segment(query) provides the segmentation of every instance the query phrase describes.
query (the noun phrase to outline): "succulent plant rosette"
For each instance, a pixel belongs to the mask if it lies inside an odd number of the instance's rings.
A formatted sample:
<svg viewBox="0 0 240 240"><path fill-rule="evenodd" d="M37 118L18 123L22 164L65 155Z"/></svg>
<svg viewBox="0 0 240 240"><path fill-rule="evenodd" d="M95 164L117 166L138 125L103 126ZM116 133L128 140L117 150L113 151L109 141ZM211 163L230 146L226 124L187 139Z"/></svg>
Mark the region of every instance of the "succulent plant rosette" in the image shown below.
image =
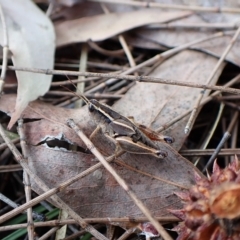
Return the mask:
<svg viewBox="0 0 240 240"><path fill-rule="evenodd" d="M216 161L214 162L212 175L205 178L196 173L195 178L196 184L187 192L175 193L181 198L184 203L183 209L177 210L170 210L171 213L183 221L173 229L179 233L177 240L231 240L240 239L240 184L239 163L237 157L236 159L225 168L221 170Z"/></svg>

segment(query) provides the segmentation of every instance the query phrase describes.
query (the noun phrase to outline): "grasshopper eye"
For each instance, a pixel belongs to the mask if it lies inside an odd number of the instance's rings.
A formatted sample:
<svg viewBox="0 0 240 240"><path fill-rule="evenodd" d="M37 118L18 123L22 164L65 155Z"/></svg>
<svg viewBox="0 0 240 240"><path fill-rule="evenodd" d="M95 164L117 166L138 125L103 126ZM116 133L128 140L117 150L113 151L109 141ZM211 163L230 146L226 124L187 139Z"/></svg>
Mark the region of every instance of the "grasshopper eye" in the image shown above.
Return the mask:
<svg viewBox="0 0 240 240"><path fill-rule="evenodd" d="M94 105L90 103L89 102L88 108L90 112L93 112L94 110Z"/></svg>
<svg viewBox="0 0 240 240"><path fill-rule="evenodd" d="M165 142L169 144L172 144L174 142L174 138L167 136L165 136L164 139Z"/></svg>

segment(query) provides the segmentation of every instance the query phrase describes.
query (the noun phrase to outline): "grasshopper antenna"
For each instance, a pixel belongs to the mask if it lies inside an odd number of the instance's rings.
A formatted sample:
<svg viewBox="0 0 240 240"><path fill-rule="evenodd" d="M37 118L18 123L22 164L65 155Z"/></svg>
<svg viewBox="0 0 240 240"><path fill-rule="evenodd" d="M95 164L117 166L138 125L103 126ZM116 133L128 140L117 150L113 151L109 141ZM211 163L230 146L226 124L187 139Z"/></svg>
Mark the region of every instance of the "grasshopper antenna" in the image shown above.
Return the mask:
<svg viewBox="0 0 240 240"><path fill-rule="evenodd" d="M59 85L64 88L75 95L75 96L79 97L87 104L89 104L89 100L83 95L82 94L80 95L77 94L68 88L62 85ZM71 81L72 80L67 77L69 76L66 76L71 83L75 88L77 88L75 84Z"/></svg>

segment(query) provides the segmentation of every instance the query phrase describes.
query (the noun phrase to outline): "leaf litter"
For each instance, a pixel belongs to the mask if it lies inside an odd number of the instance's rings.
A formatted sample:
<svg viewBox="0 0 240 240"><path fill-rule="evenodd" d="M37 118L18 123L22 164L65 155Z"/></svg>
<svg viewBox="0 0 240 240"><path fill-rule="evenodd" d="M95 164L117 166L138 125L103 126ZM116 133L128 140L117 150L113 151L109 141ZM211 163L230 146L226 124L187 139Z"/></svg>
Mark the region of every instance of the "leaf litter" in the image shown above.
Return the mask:
<svg viewBox="0 0 240 240"><path fill-rule="evenodd" d="M28 146L29 159L29 165L32 171L44 181L48 186L52 188L84 171L99 162L90 152L84 144L66 124L67 119L72 118L88 137L96 127L91 119L86 107L79 109L65 109L38 101L31 103L21 115L27 121L24 125L24 132ZM160 149L164 149L168 154L166 158L160 160L148 155L126 153L116 159L111 164L124 179L155 217L167 216L172 217L168 209L180 209L182 204L174 193L190 187L195 183L194 171L203 176L199 170L190 162L179 154L178 152L185 143L188 136L183 132L190 116L188 115L165 130L164 134L174 137L175 141L171 146L162 142L158 144ZM186 31L153 30L146 28L130 30L134 28L156 22L160 23L169 22L182 24L185 20L189 23L194 19L194 24L205 21L207 12L201 20L198 15L187 12L181 12L171 11L157 15L154 20L149 19L155 10L150 8L126 13L113 13L105 15L91 16L63 22L56 25L58 46L90 40L103 42L97 44L105 46L104 41L120 33L133 34L136 39L141 38L146 39L146 47L142 41L140 46L147 49L147 41L153 42L152 48L158 44L169 46L180 45L179 36L183 42L189 41L185 35ZM166 125L181 114L194 108L201 91L196 88L183 87L149 83L137 83L118 101L112 107L125 116L133 116L136 121L156 130ZM118 184L111 174L101 167L68 187L58 195L82 217L102 218L115 217L145 217L142 213ZM194 47L195 50L185 50L167 59L159 67L156 62L153 70L149 71L149 67L144 67L137 71L141 74L149 72L149 76L207 84L215 85L225 67L225 63L221 64L210 83L206 81L219 60L213 56L220 57L232 37L225 36L215 40L207 41ZM95 146L107 157L114 153L115 145L100 132L92 140ZM13 112L16 95L4 94L0 101L0 109L9 115ZM205 36L215 33L216 30L198 31L193 28L190 32L191 40L198 39L201 34ZM234 49L239 43L238 40L228 55L227 60L238 65L237 57ZM39 194L43 193L41 189L34 181L35 177L31 176L33 190ZM128 21L135 13L145 17L139 21L133 21L133 25ZM116 16L120 23L119 27L103 28L110 22L116 21ZM73 22L80 24L85 22L85 27L75 34L80 29L72 27ZM145 51L136 48L132 51L135 56ZM44 68L49 67L38 65L34 62L33 67ZM93 67L88 67L97 73L97 64ZM204 100L211 91L206 91L202 100ZM116 44L116 39L112 38L112 45ZM237 19L235 14L232 18L221 18L224 19ZM103 90L107 91L112 87L110 85ZM51 45L52 52L55 46ZM144 58L148 57L146 51ZM138 64L141 60L136 58ZM178 19L185 16L184 20ZM204 52L195 51L200 49ZM167 42L164 37L168 37ZM23 67L27 67L26 63Z"/></svg>
<svg viewBox="0 0 240 240"><path fill-rule="evenodd" d="M40 68L52 69L53 67L55 46L55 36L53 26L51 22L41 10L34 5L31 1L25 0L21 0L14 4L7 1L0 1L6 18L6 25L8 33L9 43L9 50L11 51L13 64L17 67L26 67L33 68L37 66ZM18 83L18 95L16 101L16 106L11 110L14 111L12 118L9 124L10 129L20 116L22 112L30 102L45 94L49 89L51 81L51 76L34 73L16 71ZM0 24L0 34L3 36L3 26ZM2 36L0 40L1 45L4 44ZM37 40L41 38L41 42ZM38 87L36 87L36 81L37 83ZM26 14L27 11L30 14Z"/></svg>

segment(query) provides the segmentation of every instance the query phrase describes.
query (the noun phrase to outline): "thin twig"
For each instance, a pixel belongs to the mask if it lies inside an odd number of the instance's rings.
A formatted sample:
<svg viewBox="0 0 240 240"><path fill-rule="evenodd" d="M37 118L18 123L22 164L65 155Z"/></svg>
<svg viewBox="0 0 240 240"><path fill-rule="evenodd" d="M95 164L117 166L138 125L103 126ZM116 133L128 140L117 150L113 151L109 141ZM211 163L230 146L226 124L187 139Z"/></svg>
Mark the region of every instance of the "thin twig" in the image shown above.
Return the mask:
<svg viewBox="0 0 240 240"><path fill-rule="evenodd" d="M48 231L43 235L39 238L37 239L40 240L45 240L50 238L59 228L60 227L55 227L53 228Z"/></svg>
<svg viewBox="0 0 240 240"><path fill-rule="evenodd" d="M118 57L124 55L124 51L123 49L117 50L107 50L100 47L94 42L92 40L88 40L88 43L91 48L100 53L104 55L115 57Z"/></svg>
<svg viewBox="0 0 240 240"><path fill-rule="evenodd" d="M137 228L131 228L127 230L124 232L125 233L121 235L117 240L123 240L127 239L130 235L136 232Z"/></svg>
<svg viewBox="0 0 240 240"><path fill-rule="evenodd" d="M186 87L200 88L213 90L230 93L233 94L240 94L240 90L238 89L225 87L223 86L219 86L204 84L190 82L184 81L179 81L167 79L153 77L145 76L138 76L136 77L132 75L126 75L106 73L102 73L84 72L84 73L76 71L53 70L48 69L26 68L8 66L7 70L12 70L23 71L39 73L49 75L62 75L77 76L81 76L90 77L88 76L97 77L112 78L119 79L123 79L131 81L141 82L162 83L160 84L174 85Z"/></svg>
<svg viewBox="0 0 240 240"><path fill-rule="evenodd" d="M155 131L160 132L164 130L165 130L180 120L185 117L190 113L191 113L192 109L190 109L177 117L173 119L167 123L162 125L162 126ZM214 92L209 96L204 99L200 104L199 106L202 106L212 100L216 96L221 92L219 91L215 91L217 92ZM240 74L239 74L230 81L226 83L223 87L227 87L226 88L235 84L240 80Z"/></svg>
<svg viewBox="0 0 240 240"><path fill-rule="evenodd" d="M218 33L211 35L210 36L195 40L185 44L181 45L157 55L141 63L122 72L122 75L130 74L140 70L145 67L153 64L155 65L154 67L150 69L150 71L144 71L147 73L144 75L148 75L153 69L155 67L158 66L168 58L181 51L202 42L215 38L223 36L225 34L222 32L218 32ZM101 89L105 87L105 83L101 83L103 84L99 84L93 91L96 91ZM112 84L118 80L114 78L112 79L108 79L106 82L106 84Z"/></svg>
<svg viewBox="0 0 240 240"><path fill-rule="evenodd" d="M86 234L86 231L82 230L80 231L79 231L75 233L74 233L71 235L63 239L65 240L69 240L80 239L80 237L84 234ZM93 226L97 229L101 229L99 228L103 227L103 224L97 224Z"/></svg>
<svg viewBox="0 0 240 240"><path fill-rule="evenodd" d="M201 93L200 93L195 105L191 113L188 121L185 127L184 132L186 134L188 134L190 130L191 130L196 117L198 112L199 112L199 106L202 99L204 95L205 91L206 90L202 90Z"/></svg>
<svg viewBox="0 0 240 240"><path fill-rule="evenodd" d="M0 173L7 172L22 171L22 168L20 164L13 164L15 165L10 165L2 166L1 164L0 169Z"/></svg>
<svg viewBox="0 0 240 240"><path fill-rule="evenodd" d="M206 149L210 141L211 140L214 133L221 118L223 111L225 105L222 103L221 102L217 117L216 118L212 127L208 133L208 134L204 142L200 148L202 149ZM200 158L197 158L194 163L194 164L196 167L198 163L200 159Z"/></svg>
<svg viewBox="0 0 240 240"><path fill-rule="evenodd" d="M135 217L137 218L131 217L132 218L126 217L122 217L124 218L84 218L85 221L92 224L95 223L111 224L114 222L123 223L127 223L131 222L132 223L137 223L146 222L149 220L145 217ZM56 220L41 222L34 222L34 226L35 228L40 227L48 227L61 226L67 224L79 224L73 219L69 219L65 220ZM24 224L17 224L6 226L1 226L0 228L0 232L5 231L13 230L27 227L27 223L22 223ZM179 222L179 219L175 217L171 216L172 217L155 217L157 221L164 223L175 222Z"/></svg>
<svg viewBox="0 0 240 240"><path fill-rule="evenodd" d="M35 174L32 172L27 163L26 159L23 158L23 157L15 146L14 146L6 135L4 131L4 129L0 123L0 134L4 140L8 145L9 148L12 152L16 159L27 173L34 178L34 180L43 191L45 192L49 191L54 193L52 195L59 191L61 190L57 189L49 190L48 186ZM54 202L59 206L60 206L68 212L71 217L77 221L82 228L89 232L98 239L105 240L107 240L105 236L104 236L90 225L88 224L74 211L56 195L55 195L51 197ZM32 200L5 214L1 216L0 217L0 223L1 223L20 213L30 207L33 206L43 200L42 196L45 194L41 194L43 195Z"/></svg>
<svg viewBox="0 0 240 240"><path fill-rule="evenodd" d="M217 72L220 68L225 60L226 57L229 52L232 48L238 37L240 33L240 27L239 27L230 41L230 42L222 54L220 58L206 81L207 84L209 84L213 79ZM197 101L196 100L196 105L193 110L191 114L188 122L186 127L185 128L185 133L188 133L191 129L193 121L196 117L196 116L199 111L199 106L204 94L203 93L205 92L201 92L201 93Z"/></svg>
<svg viewBox="0 0 240 240"><path fill-rule="evenodd" d="M186 157L193 156L211 156L214 152L217 149L192 149L190 150L181 150L179 153L184 156ZM228 149L221 149L219 153L217 154L220 156L230 156L239 155L240 151L240 149L238 148L233 148L235 149L230 148Z"/></svg>
<svg viewBox="0 0 240 240"><path fill-rule="evenodd" d="M79 71L84 72L85 72L87 68L88 52L88 47L86 43L83 43L81 51L80 62L79 67ZM77 84L76 93L78 95L84 94L85 82L80 82ZM75 108L79 108L82 107L83 103L84 102L80 99L76 101L74 105ZM79 76L78 78L79 80L83 80L86 78L83 76Z"/></svg>
<svg viewBox="0 0 240 240"><path fill-rule="evenodd" d="M129 64L131 67L135 67L136 65L136 64L129 48L123 35L121 33L118 37L118 39L125 53L125 54L127 57ZM101 6L105 14L109 14L110 12L106 5L105 4L101 4Z"/></svg>
<svg viewBox="0 0 240 240"><path fill-rule="evenodd" d="M7 148L8 147L6 143L2 143L1 145L0 143L0 151L1 151ZM16 138L16 139L10 141L14 144L19 143L20 142L20 138Z"/></svg>
<svg viewBox="0 0 240 240"><path fill-rule="evenodd" d="M107 94L102 94L97 93L93 94L84 94L85 96L89 98L104 99L119 99L123 97L123 95ZM61 96L76 96L76 94L72 92L68 91L50 91L46 93L50 95Z"/></svg>
<svg viewBox="0 0 240 240"><path fill-rule="evenodd" d="M211 23L207 22L201 23L183 23L175 22L172 22L168 23L157 23L146 26L151 29L196 29L208 29L217 30L215 29L224 30L232 30L238 28L238 24L236 23Z"/></svg>
<svg viewBox="0 0 240 240"><path fill-rule="evenodd" d="M221 140L216 149L209 160L208 161L206 165L203 170L204 173L213 162L221 149L224 144L229 138L231 135L232 130L237 120L239 115L239 111L236 111L233 117L234 118L232 118L227 130L224 134Z"/></svg>
<svg viewBox="0 0 240 240"><path fill-rule="evenodd" d="M73 129L86 145L89 150L93 153L102 164L112 175L119 184L126 192L132 199L134 202L153 225L157 230L159 233L165 240L172 239L170 236L160 224L153 217L151 213L142 202L135 194L122 178L120 177L114 169L105 159L100 152L96 149L92 143L87 137L77 126L74 122L73 120L68 120L68 122L69 126Z"/></svg>
<svg viewBox="0 0 240 240"><path fill-rule="evenodd" d="M22 124L23 126L23 119L19 119L21 120L18 120L18 132L21 140L20 142L24 158L26 158L29 154L27 146L25 140L24 141L25 137L23 131ZM28 232L28 238L31 240L35 239L34 238L34 228L32 214L32 208L28 208L27 211L27 216L28 224L29 224L27 228ZM26 203L30 201L31 199L31 184L29 176L25 170L23 176L25 189Z"/></svg>

